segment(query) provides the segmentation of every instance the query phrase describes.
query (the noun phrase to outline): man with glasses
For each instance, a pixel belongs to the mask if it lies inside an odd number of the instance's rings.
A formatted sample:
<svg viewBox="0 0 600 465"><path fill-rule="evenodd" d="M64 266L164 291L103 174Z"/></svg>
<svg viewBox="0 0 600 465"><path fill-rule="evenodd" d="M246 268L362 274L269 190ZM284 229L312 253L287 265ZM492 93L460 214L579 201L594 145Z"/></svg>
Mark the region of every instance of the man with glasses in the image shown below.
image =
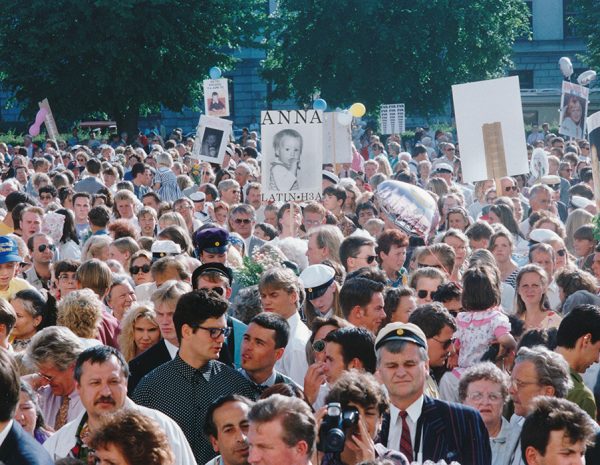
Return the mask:
<svg viewBox="0 0 600 465"><path fill-rule="evenodd" d="M76 275L76 271L81 264L77 261L67 259L56 262L52 267L52 292L56 300L60 300L72 292L79 289Z"/></svg>
<svg viewBox="0 0 600 465"><path fill-rule="evenodd" d="M251 256L255 249L259 248L266 242L254 235L254 228L256 223L255 210L251 205L245 204L238 204L230 211L229 220L230 230L239 234L245 242L245 252L247 256Z"/></svg>
<svg viewBox="0 0 600 465"><path fill-rule="evenodd" d="M202 226L202 222L194 218L194 205L192 201L187 197L183 197L178 199L173 203L173 207L174 211L182 215L186 224L190 236L192 236L195 231Z"/></svg>
<svg viewBox="0 0 600 465"><path fill-rule="evenodd" d="M303 221L304 230L308 233L314 228L325 224L327 211L324 206L316 202L312 201L306 204L302 211Z"/></svg>
<svg viewBox="0 0 600 465"><path fill-rule="evenodd" d="M32 338L26 352L27 356L37 370L37 374L23 378L38 392L40 405L46 424L52 429L57 430L77 417L84 409L77 392L74 376L75 361L84 348L79 338L66 327L58 326L51 326L40 331Z"/></svg>
<svg viewBox="0 0 600 465"><path fill-rule="evenodd" d="M519 350L511 376L509 392L514 404L514 413L510 421L509 433L507 439L503 465L525 465L521 453L520 437L523 424L535 398L541 396L551 396L561 398L565 398L572 385L569 375L569 367L563 357L541 346L537 346L531 349L524 347Z"/></svg>
<svg viewBox="0 0 600 465"><path fill-rule="evenodd" d="M531 188L530 192L529 203L530 209L528 216L532 213L544 210L556 213L555 206L552 197L553 192L551 188L544 184L537 184ZM520 223L519 228L524 237L528 237L531 228L528 217L527 217Z"/></svg>
<svg viewBox="0 0 600 465"><path fill-rule="evenodd" d="M50 266L54 259L56 254L56 249L52 239L48 235L41 233L36 233L28 239L27 244L32 260L32 266L28 271L24 273L23 278L38 290L43 289L49 290L51 275L51 271Z"/></svg>
<svg viewBox="0 0 600 465"><path fill-rule="evenodd" d="M220 200L231 206L238 204L241 200L241 190L240 186L238 182L232 179L228 179L221 181L217 187L218 189Z"/></svg>
<svg viewBox="0 0 600 465"><path fill-rule="evenodd" d="M349 273L363 267L377 267L377 263L376 261L377 255L375 249L376 243L372 239L359 236L349 236L340 244L340 259L347 273Z"/></svg>
<svg viewBox="0 0 600 465"><path fill-rule="evenodd" d="M217 361L225 340L231 331L226 322L227 301L213 292L201 289L183 295L178 301L173 317L174 326L179 344L179 351L173 360L162 365L143 378L137 386L132 398L138 404L164 412L179 424L189 442L197 463L204 464L216 455L208 439L202 432L207 412L214 399L231 394L239 394L254 400L255 394L249 382L237 371Z"/></svg>
<svg viewBox="0 0 600 465"><path fill-rule="evenodd" d="M432 302L432 303L419 306L413 311L409 317L409 322L414 324L420 328L426 336L430 369L445 367L448 359L454 349L453 344L455 340L454 334L457 329L454 319L442 304L438 302ZM434 398L440 398L440 395L437 383L430 372L425 385L425 394Z"/></svg>

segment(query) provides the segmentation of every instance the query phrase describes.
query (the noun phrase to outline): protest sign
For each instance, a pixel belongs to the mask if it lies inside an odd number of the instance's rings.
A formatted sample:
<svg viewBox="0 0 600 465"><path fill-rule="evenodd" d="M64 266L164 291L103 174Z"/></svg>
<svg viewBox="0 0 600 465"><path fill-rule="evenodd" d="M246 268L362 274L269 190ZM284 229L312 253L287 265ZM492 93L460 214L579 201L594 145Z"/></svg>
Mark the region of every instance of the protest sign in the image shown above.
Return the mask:
<svg viewBox="0 0 600 465"><path fill-rule="evenodd" d="M559 128L559 134L566 136L580 139L584 137L585 131L585 120L587 113L589 90L588 88L571 82L563 81L562 87L561 106Z"/></svg>
<svg viewBox="0 0 600 465"><path fill-rule="evenodd" d="M232 129L232 121L210 116L201 115L192 152L195 159L212 163L222 164L224 157L226 148Z"/></svg>
<svg viewBox="0 0 600 465"><path fill-rule="evenodd" d="M592 160L591 167L592 165L592 170L594 186L594 195L598 208L600 208L600 170L599 165L600 143L600 112L596 112L587 118L587 125L589 133L590 148L590 152Z"/></svg>
<svg viewBox="0 0 600 465"><path fill-rule="evenodd" d="M380 122L382 134L400 134L405 132L405 104L385 104L380 106Z"/></svg>
<svg viewBox="0 0 600 465"><path fill-rule="evenodd" d="M350 125L345 126L339 123L336 112L332 112L324 113L323 132L323 164L331 163L333 164L352 163L352 138Z"/></svg>
<svg viewBox="0 0 600 465"><path fill-rule="evenodd" d="M523 117L518 77L511 77L451 86L452 90L460 151L463 180L467 183L521 174L529 172Z"/></svg>
<svg viewBox="0 0 600 465"><path fill-rule="evenodd" d="M203 83L205 107L205 112L207 116L226 117L230 115L229 106L228 80L224 78L222 79L212 79L204 80Z"/></svg>
<svg viewBox="0 0 600 465"><path fill-rule="evenodd" d="M38 103L39 109L45 111L44 123L50 139L57 141L59 137L59 133L49 104L48 99L44 99L44 100Z"/></svg>
<svg viewBox="0 0 600 465"><path fill-rule="evenodd" d="M270 110L261 112L262 160L262 189L265 200L286 202L316 200L320 199L322 184L323 142L323 112L315 110Z"/></svg>

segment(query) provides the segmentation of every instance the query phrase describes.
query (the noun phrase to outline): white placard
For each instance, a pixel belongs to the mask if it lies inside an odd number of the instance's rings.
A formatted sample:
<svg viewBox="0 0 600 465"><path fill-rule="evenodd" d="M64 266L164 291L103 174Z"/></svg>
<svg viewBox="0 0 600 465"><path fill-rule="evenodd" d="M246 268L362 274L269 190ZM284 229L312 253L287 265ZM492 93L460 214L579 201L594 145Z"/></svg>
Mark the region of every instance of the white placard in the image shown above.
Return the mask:
<svg viewBox="0 0 600 465"><path fill-rule="evenodd" d="M264 199L270 201L298 201L319 200L321 196L322 182L323 142L323 112L315 110L270 110L261 112L262 164L262 188Z"/></svg>
<svg viewBox="0 0 600 465"><path fill-rule="evenodd" d="M592 160L591 166L592 166L593 181L594 187L594 194L597 205L600 206L600 171L599 166L600 144L600 112L596 112L587 118L587 127L589 132L590 152Z"/></svg>
<svg viewBox="0 0 600 465"><path fill-rule="evenodd" d="M42 101L38 103L39 108L47 111L44 121L45 126L48 133L49 138L57 142L59 137L59 133L47 98Z"/></svg>
<svg viewBox="0 0 600 465"><path fill-rule="evenodd" d="M474 182L488 179L483 133L483 124L500 123L502 131L502 141L506 157L507 176L528 173L529 169L519 83L518 76L503 78L469 83L452 86L452 90L463 177L464 182Z"/></svg>
<svg viewBox="0 0 600 465"><path fill-rule="evenodd" d="M212 79L204 80L203 83L205 107L205 112L207 116L226 117L230 115L229 105L228 80L224 78L219 79Z"/></svg>
<svg viewBox="0 0 600 465"><path fill-rule="evenodd" d="M394 134L400 134L405 132L405 104L385 104L380 106L380 115L381 133L385 135Z"/></svg>
<svg viewBox="0 0 600 465"><path fill-rule="evenodd" d="M323 164L331 163L340 164L352 162L352 138L350 125L344 126L339 123L336 112L328 112L324 113L323 140Z"/></svg>
<svg viewBox="0 0 600 465"><path fill-rule="evenodd" d="M559 134L579 139L583 139L585 135L585 123L587 111L589 92L588 88L571 82L563 81L562 86L561 104L560 119Z"/></svg>
<svg viewBox="0 0 600 465"><path fill-rule="evenodd" d="M210 116L201 115L198 126L192 154L195 159L212 163L222 164L224 157L226 148L232 129L232 121Z"/></svg>

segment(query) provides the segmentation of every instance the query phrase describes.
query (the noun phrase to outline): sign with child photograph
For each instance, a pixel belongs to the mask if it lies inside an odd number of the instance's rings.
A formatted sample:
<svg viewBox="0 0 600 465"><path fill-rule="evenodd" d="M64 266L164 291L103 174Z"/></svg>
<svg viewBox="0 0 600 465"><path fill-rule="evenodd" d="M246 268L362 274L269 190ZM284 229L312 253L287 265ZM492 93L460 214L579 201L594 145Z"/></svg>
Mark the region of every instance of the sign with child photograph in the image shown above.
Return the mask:
<svg viewBox="0 0 600 465"><path fill-rule="evenodd" d="M587 112L589 90L588 88L571 82L563 81L562 87L561 106L559 128L559 134L570 137L581 139L585 137L585 123Z"/></svg>
<svg viewBox="0 0 600 465"><path fill-rule="evenodd" d="M204 80L203 83L205 107L205 112L207 116L226 117L230 115L229 104L228 80L224 78L220 79L212 79Z"/></svg>
<svg viewBox="0 0 600 465"><path fill-rule="evenodd" d="M320 200L322 185L323 141L323 126L324 116L322 111L312 110L273 110L261 112L262 164L262 187L264 199L268 201L280 201L284 202L297 201Z"/></svg>
<svg viewBox="0 0 600 465"><path fill-rule="evenodd" d="M225 151L232 129L232 121L210 116L201 115L192 152L193 158L212 163L222 164L225 155Z"/></svg>
<svg viewBox="0 0 600 465"><path fill-rule="evenodd" d="M323 164L331 163L334 164L343 164L352 162L352 137L350 124L345 126L339 123L336 112L329 112L324 113L323 132Z"/></svg>
<svg viewBox="0 0 600 465"><path fill-rule="evenodd" d="M464 182L473 182L528 173L529 168L518 76L511 77L474 82L452 86L452 91L458 138L460 145L461 164Z"/></svg>

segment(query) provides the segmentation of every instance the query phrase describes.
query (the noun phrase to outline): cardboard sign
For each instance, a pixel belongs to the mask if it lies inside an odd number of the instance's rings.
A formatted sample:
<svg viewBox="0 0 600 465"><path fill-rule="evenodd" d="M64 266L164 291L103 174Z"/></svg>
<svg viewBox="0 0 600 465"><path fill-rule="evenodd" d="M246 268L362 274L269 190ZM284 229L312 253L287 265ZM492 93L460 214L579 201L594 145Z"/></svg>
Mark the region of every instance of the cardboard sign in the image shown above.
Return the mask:
<svg viewBox="0 0 600 465"><path fill-rule="evenodd" d="M44 109L46 112L44 122L46 129L50 138L56 142L59 138L59 134L56 123L49 105L48 99L44 99L44 100L38 103L40 110Z"/></svg>
<svg viewBox="0 0 600 465"><path fill-rule="evenodd" d="M321 196L322 182L323 146L323 111L311 110L271 110L261 112L262 160L262 189L265 200L286 202L297 201L319 200Z"/></svg>
<svg viewBox="0 0 600 465"><path fill-rule="evenodd" d="M585 124L587 112L589 93L589 88L563 80L562 87L561 106L559 128L559 134L578 139L583 139L585 136Z"/></svg>
<svg viewBox="0 0 600 465"><path fill-rule="evenodd" d="M473 182L493 179L497 176L511 176L529 172L523 117L518 77L512 77L455 85L452 89L463 177L464 182Z"/></svg>
<svg viewBox="0 0 600 465"><path fill-rule="evenodd" d="M204 80L203 83L205 107L205 112L207 116L222 117L226 117L230 115L229 105L228 80L224 78L219 79L212 79Z"/></svg>
<svg viewBox="0 0 600 465"><path fill-rule="evenodd" d="M383 135L396 134L400 134L405 132L405 104L386 104L380 106L380 119L381 131Z"/></svg>
<svg viewBox="0 0 600 465"><path fill-rule="evenodd" d="M232 121L210 116L201 115L198 126L192 154L195 159L212 163L222 164L224 157L227 144L232 131Z"/></svg>
<svg viewBox="0 0 600 465"><path fill-rule="evenodd" d="M323 164L331 163L335 164L352 163L352 137L350 125L345 126L338 123L337 112L329 112L324 113L323 134Z"/></svg>
<svg viewBox="0 0 600 465"><path fill-rule="evenodd" d="M591 164L594 184L594 193L597 205L600 206L600 171L599 166L600 144L600 112L596 112L587 118L587 125L589 133L590 151L592 160Z"/></svg>

